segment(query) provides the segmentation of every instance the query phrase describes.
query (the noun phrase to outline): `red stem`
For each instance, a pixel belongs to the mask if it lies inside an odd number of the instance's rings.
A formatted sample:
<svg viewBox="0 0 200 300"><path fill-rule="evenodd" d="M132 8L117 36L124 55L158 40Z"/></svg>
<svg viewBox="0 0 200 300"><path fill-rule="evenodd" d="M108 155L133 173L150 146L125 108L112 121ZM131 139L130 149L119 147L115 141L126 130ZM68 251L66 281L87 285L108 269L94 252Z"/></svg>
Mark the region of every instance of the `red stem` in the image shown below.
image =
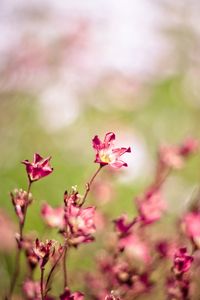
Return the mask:
<svg viewBox="0 0 200 300"><path fill-rule="evenodd" d="M101 164L90 180L86 185L86 188L85 193L82 200L81 206L84 204L88 194L91 188L91 186L95 178L98 174L103 166Z"/></svg>
<svg viewBox="0 0 200 300"><path fill-rule="evenodd" d="M61 258L64 252L64 250L63 250L54 264L51 269L47 278L45 288L46 288L45 295L46 296L48 292L49 289L48 286L49 283L53 273Z"/></svg>
<svg viewBox="0 0 200 300"><path fill-rule="evenodd" d="M41 291L41 299L44 300L44 293L43 288L44 274L44 270L45 270L43 266L41 269L40 287Z"/></svg>
<svg viewBox="0 0 200 300"><path fill-rule="evenodd" d="M10 287L7 299L11 299L12 297L13 292L16 284L17 279L20 273L20 264L21 250L21 246L22 245L18 244L16 256L15 261L15 267L11 280ZM20 244L23 239L23 231L26 217L27 209L27 205L25 208L24 214L24 218L22 223L19 223L19 229L20 233L19 242ZM29 182L27 192L27 202L28 204L29 195L31 187L32 182L30 180Z"/></svg>
<svg viewBox="0 0 200 300"><path fill-rule="evenodd" d="M64 291L65 289L66 288L68 284L67 279L67 263L66 265L67 260L67 256L68 246L66 245L64 249L63 263L63 267L64 281Z"/></svg>

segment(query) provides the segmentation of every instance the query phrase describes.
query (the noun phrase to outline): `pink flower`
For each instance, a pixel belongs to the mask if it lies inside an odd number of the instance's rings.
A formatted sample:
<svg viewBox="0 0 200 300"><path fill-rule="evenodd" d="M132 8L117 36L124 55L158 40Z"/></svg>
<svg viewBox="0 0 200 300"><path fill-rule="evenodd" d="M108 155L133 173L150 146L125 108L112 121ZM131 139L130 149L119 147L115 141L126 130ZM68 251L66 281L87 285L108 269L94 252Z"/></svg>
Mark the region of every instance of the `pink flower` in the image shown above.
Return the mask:
<svg viewBox="0 0 200 300"><path fill-rule="evenodd" d="M182 155L181 155L179 147L175 146L162 146L159 151L159 155L161 163L166 166L170 168L177 169L179 169L183 167L184 160L183 159Z"/></svg>
<svg viewBox="0 0 200 300"><path fill-rule="evenodd" d="M23 291L27 299L32 300L40 300L41 298L40 282L34 281L27 279L23 284Z"/></svg>
<svg viewBox="0 0 200 300"><path fill-rule="evenodd" d="M113 142L115 139L115 134L111 132L110 132L106 134L106 135L103 142L101 142L101 141L97 135L93 138L93 147L96 151L96 157L95 162L100 164L102 166L109 165L115 168L120 168L123 166L127 166L127 163L119 159L123 154L127 152L131 152L130 146L129 148L114 148Z"/></svg>
<svg viewBox="0 0 200 300"><path fill-rule="evenodd" d="M64 293L61 295L60 296L60 300L84 300L84 294L80 293L82 292L77 292L71 293L69 289L67 288L66 288Z"/></svg>
<svg viewBox="0 0 200 300"><path fill-rule="evenodd" d="M70 230L71 235L71 239L73 243L74 244L78 244L84 242L88 242L93 240L93 237L91 236L95 231L94 216L95 218L95 207L82 208L74 205L72 203L67 209L65 217Z"/></svg>
<svg viewBox="0 0 200 300"><path fill-rule="evenodd" d="M188 299L188 295L189 291L190 283L188 279L185 279L181 278L181 280L177 280L173 277L168 277L170 278L167 278L166 286L168 297L167 299L178 299L176 300Z"/></svg>
<svg viewBox="0 0 200 300"><path fill-rule="evenodd" d="M64 215L64 208L62 207L53 208L49 205L46 203L44 203L41 209L41 213L44 220L48 226L52 227L56 227L62 230L63 229L65 224Z"/></svg>
<svg viewBox="0 0 200 300"><path fill-rule="evenodd" d="M41 269L43 267L44 267L49 260L50 256L53 256L55 252L55 242L51 240L48 241L48 240L44 243L36 239L35 243L35 247L33 249L34 254L36 255L39 261Z"/></svg>
<svg viewBox="0 0 200 300"><path fill-rule="evenodd" d="M115 220L114 221L116 231L120 233L121 234L126 234L139 219L137 218L136 217L133 221L129 222L127 221L127 217L126 215L122 215L122 216L118 218Z"/></svg>
<svg viewBox="0 0 200 300"><path fill-rule="evenodd" d="M161 163L165 166L170 168L179 169L183 167L184 161L188 156L195 153L199 148L199 142L193 138L189 138L184 141L182 145L178 146L162 146L159 151L159 155Z"/></svg>
<svg viewBox="0 0 200 300"><path fill-rule="evenodd" d="M2 241L0 244L0 252L4 252L7 253L7 254L15 249L16 245L14 238L15 234L17 231L16 225L15 224L9 215L6 215L8 214L3 211L5 210L0 209L0 236Z"/></svg>
<svg viewBox="0 0 200 300"><path fill-rule="evenodd" d="M68 191L65 191L64 196L64 202L66 207L67 207L73 204L73 205L77 205L77 206L82 202L82 198L80 194L78 193L77 188L76 186L72 186L72 188L69 194Z"/></svg>
<svg viewBox="0 0 200 300"><path fill-rule="evenodd" d="M34 156L34 161L31 163L27 160L22 161L23 164L25 164L27 173L29 178L30 182L36 181L52 173L53 169L50 165L49 162L51 158L52 157L42 158L39 154L35 153Z"/></svg>
<svg viewBox="0 0 200 300"><path fill-rule="evenodd" d="M199 149L199 144L198 140L197 140L193 138L187 138L181 146L180 149L180 154L185 157L187 157L187 156L197 152Z"/></svg>
<svg viewBox="0 0 200 300"><path fill-rule="evenodd" d="M24 218L26 210L28 206L32 201L32 197L30 193L29 196L27 192L22 190L22 189L19 190L15 189L13 193L9 194L11 195L12 202L15 209L15 211L19 219L21 224L24 222Z"/></svg>
<svg viewBox="0 0 200 300"><path fill-rule="evenodd" d="M181 248L175 253L174 260L174 264L173 269L176 275L177 274L182 274L188 271L191 267L191 265L193 261L193 257L188 254L186 248Z"/></svg>
<svg viewBox="0 0 200 300"><path fill-rule="evenodd" d="M147 244L144 242L137 236L133 234L129 234L129 235L124 237L120 239L118 245L119 245L119 249L124 251L126 253L129 258L133 257L142 261L146 263L149 263L151 259L149 254L149 250Z"/></svg>
<svg viewBox="0 0 200 300"><path fill-rule="evenodd" d="M120 297L115 295L114 291L110 291L112 292L106 296L105 299L106 300L120 300Z"/></svg>
<svg viewBox="0 0 200 300"><path fill-rule="evenodd" d="M138 199L137 203L138 207L141 217L142 221L146 224L150 224L155 222L159 220L162 216L164 212L166 209L166 204L161 195L159 191L154 190L152 191L147 192L143 199Z"/></svg>
<svg viewBox="0 0 200 300"><path fill-rule="evenodd" d="M159 254L161 258L168 258L172 259L173 258L177 248L177 244L173 241L169 241L165 239L163 239L161 240L157 242L156 241L155 248L156 250Z"/></svg>
<svg viewBox="0 0 200 300"><path fill-rule="evenodd" d="M194 241L197 246L200 247L200 212L189 212L183 217L182 224L184 230L187 236Z"/></svg>

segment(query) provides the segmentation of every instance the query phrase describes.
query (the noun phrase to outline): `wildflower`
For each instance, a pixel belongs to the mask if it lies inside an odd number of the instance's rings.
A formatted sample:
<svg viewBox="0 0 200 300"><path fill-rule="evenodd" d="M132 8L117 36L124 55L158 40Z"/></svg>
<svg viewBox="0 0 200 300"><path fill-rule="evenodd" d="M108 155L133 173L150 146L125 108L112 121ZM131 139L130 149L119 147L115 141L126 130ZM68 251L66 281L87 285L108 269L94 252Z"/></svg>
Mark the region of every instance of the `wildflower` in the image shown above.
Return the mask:
<svg viewBox="0 0 200 300"><path fill-rule="evenodd" d="M127 217L126 215L122 215L122 216L118 218L115 220L114 221L116 231L123 235L124 234L126 234L139 219L137 218L136 218L131 222L127 222Z"/></svg>
<svg viewBox="0 0 200 300"><path fill-rule="evenodd" d="M196 246L200 247L200 212L196 211L192 212L190 212L185 215L182 220L182 225L183 229L188 237L196 244Z"/></svg>
<svg viewBox="0 0 200 300"><path fill-rule="evenodd" d="M113 291L111 291L110 294L108 294L105 298L105 300L120 300L120 297L114 294L116 293Z"/></svg>
<svg viewBox="0 0 200 300"><path fill-rule="evenodd" d="M184 247L185 248L181 248L175 253L174 260L174 264L173 269L176 275L177 274L182 274L186 272L188 272L191 267L191 265L193 261L193 257L191 256L187 253L187 249Z"/></svg>
<svg viewBox="0 0 200 300"><path fill-rule="evenodd" d="M93 237L91 236L95 231L94 217L95 215L95 207L91 207L83 208L73 205L69 205L69 206L66 211L65 217L66 219L66 223L68 224L71 236L71 241L73 241L73 244L78 244L84 242L88 242L93 240Z"/></svg>
<svg viewBox="0 0 200 300"><path fill-rule="evenodd" d="M26 299L31 300L41 300L41 290L40 283L39 281L35 281L28 279L23 283L23 284L22 288L25 296L26 296ZM45 299L46 300L55 300L55 298L50 296L46 296Z"/></svg>
<svg viewBox="0 0 200 300"><path fill-rule="evenodd" d="M0 234L2 242L0 244L0 251L2 252L6 252L7 254L15 248L15 241L13 238L17 229L14 222L12 220L1 208L0 211Z"/></svg>
<svg viewBox="0 0 200 300"><path fill-rule="evenodd" d="M192 154L197 152L199 148L199 142L195 139L191 138L187 138L189 139L186 139L180 147L180 154L185 157L186 157Z"/></svg>
<svg viewBox="0 0 200 300"><path fill-rule="evenodd" d="M111 132L110 132L106 134L106 135L103 142L101 142L101 141L97 135L93 138L93 147L96 151L96 157L95 162L100 164L102 166L109 165L115 168L120 168L123 166L127 166L127 163L119 159L123 154L127 152L131 152L130 146L129 148L114 148L113 142L115 139L115 134Z"/></svg>
<svg viewBox="0 0 200 300"><path fill-rule="evenodd" d="M55 252L55 242L51 240L48 241L48 240L44 243L39 241L37 238L35 242L35 248L34 246L33 251L37 257L39 261L41 269L42 268L46 265L51 255L52 256L53 256Z"/></svg>
<svg viewBox="0 0 200 300"><path fill-rule="evenodd" d="M56 227L62 230L63 229L65 224L64 217L64 208L62 207L53 208L49 205L46 203L42 206L41 210L41 214L44 220L48 226L52 227Z"/></svg>
<svg viewBox="0 0 200 300"><path fill-rule="evenodd" d="M179 169L182 168L184 161L182 155L181 155L179 147L175 146L162 146L159 151L159 157L162 164L167 167L175 169Z"/></svg>
<svg viewBox="0 0 200 300"><path fill-rule="evenodd" d="M179 169L183 167L184 161L184 159L188 157L190 155L196 153L199 148L199 142L193 138L189 138L184 141L182 145L178 146L163 146L160 148L159 155L160 161L164 166L175 169Z"/></svg>
<svg viewBox="0 0 200 300"><path fill-rule="evenodd" d="M78 193L77 186L72 186L71 192L69 193L66 191L65 190L64 197L64 202L66 207L71 205L71 204L75 205L79 205L81 203L82 199L81 195Z"/></svg>
<svg viewBox="0 0 200 300"><path fill-rule="evenodd" d="M82 293L78 291L78 292L71 293L69 289L67 287L62 295L60 295L60 300L84 300L84 294L82 294Z"/></svg>
<svg viewBox="0 0 200 300"><path fill-rule="evenodd" d="M15 209L15 211L19 219L21 224L24 222L24 218L25 216L26 210L28 206L32 201L32 196L25 191L24 192L21 188L20 190L15 189L13 193L11 191L11 197L13 205Z"/></svg>
<svg viewBox="0 0 200 300"><path fill-rule="evenodd" d="M33 281L29 279L27 279L23 284L23 291L27 299L32 300L39 300L41 299L40 282L38 281Z"/></svg>
<svg viewBox="0 0 200 300"><path fill-rule="evenodd" d="M133 234L128 234L130 235L120 238L119 240L118 247L119 245L119 250L124 251L127 256L131 258L135 258L146 263L149 263L151 259L150 257L149 250L147 244L140 239L137 235Z"/></svg>
<svg viewBox="0 0 200 300"><path fill-rule="evenodd" d="M155 250L157 251L161 258L173 258L176 251L177 247L176 243L173 241L169 241L165 239L160 239L162 240L157 241L155 245Z"/></svg>
<svg viewBox="0 0 200 300"><path fill-rule="evenodd" d="M169 299L178 299L176 300L188 299L189 290L190 284L189 280L187 279L176 280L175 278L169 277L167 280L166 284L167 292Z"/></svg>
<svg viewBox="0 0 200 300"><path fill-rule="evenodd" d="M53 169L50 165L49 162L51 158L52 157L42 158L39 154L35 153L34 156L34 161L31 163L27 160L22 161L23 164L25 164L27 173L29 178L30 182L33 182L38 180L52 173Z"/></svg>
<svg viewBox="0 0 200 300"><path fill-rule="evenodd" d="M146 224L150 224L155 222L159 220L163 214L166 209L166 204L161 196L160 192L156 190L154 190L146 193L143 199L140 200L139 198L137 201L138 208L142 221Z"/></svg>
<svg viewBox="0 0 200 300"><path fill-rule="evenodd" d="M92 190L93 196L94 194L94 199L96 199L96 201L102 205L103 205L111 201L112 198L114 198L114 195L115 193L111 183L108 182L110 181L106 181L106 177L105 179L101 179L97 180L93 183Z"/></svg>

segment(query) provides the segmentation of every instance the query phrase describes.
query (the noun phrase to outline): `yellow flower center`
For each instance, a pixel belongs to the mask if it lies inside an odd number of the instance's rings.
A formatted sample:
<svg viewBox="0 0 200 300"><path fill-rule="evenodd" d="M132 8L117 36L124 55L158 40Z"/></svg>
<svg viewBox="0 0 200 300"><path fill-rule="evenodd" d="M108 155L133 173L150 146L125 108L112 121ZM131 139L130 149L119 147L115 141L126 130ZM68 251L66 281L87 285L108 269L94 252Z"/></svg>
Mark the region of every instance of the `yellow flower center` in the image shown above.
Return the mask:
<svg viewBox="0 0 200 300"><path fill-rule="evenodd" d="M105 151L107 152L103 151L100 151L99 155L102 162L107 163L111 163L114 159L113 155L111 151Z"/></svg>

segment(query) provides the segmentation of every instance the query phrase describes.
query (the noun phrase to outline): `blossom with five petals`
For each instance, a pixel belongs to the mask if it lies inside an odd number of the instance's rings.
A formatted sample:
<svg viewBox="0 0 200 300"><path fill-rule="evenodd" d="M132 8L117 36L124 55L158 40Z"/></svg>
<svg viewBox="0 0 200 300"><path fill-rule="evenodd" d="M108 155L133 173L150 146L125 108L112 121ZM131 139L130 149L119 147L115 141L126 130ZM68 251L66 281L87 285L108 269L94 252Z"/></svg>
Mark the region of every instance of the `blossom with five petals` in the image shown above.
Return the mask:
<svg viewBox="0 0 200 300"><path fill-rule="evenodd" d="M25 164L27 173L29 178L30 182L36 181L52 173L53 169L50 165L49 162L51 158L52 157L43 158L37 153L34 154L34 159L32 163L27 160L22 161L23 164Z"/></svg>
<svg viewBox="0 0 200 300"><path fill-rule="evenodd" d="M93 138L93 147L96 151L96 157L95 162L100 164L102 166L109 165L115 168L120 168L123 166L127 166L127 163L126 163L120 159L121 156L127 152L131 152L131 148L130 147L126 148L114 148L114 146L113 142L115 139L115 134L111 132L110 132L105 135L104 141L102 142L97 135Z"/></svg>

